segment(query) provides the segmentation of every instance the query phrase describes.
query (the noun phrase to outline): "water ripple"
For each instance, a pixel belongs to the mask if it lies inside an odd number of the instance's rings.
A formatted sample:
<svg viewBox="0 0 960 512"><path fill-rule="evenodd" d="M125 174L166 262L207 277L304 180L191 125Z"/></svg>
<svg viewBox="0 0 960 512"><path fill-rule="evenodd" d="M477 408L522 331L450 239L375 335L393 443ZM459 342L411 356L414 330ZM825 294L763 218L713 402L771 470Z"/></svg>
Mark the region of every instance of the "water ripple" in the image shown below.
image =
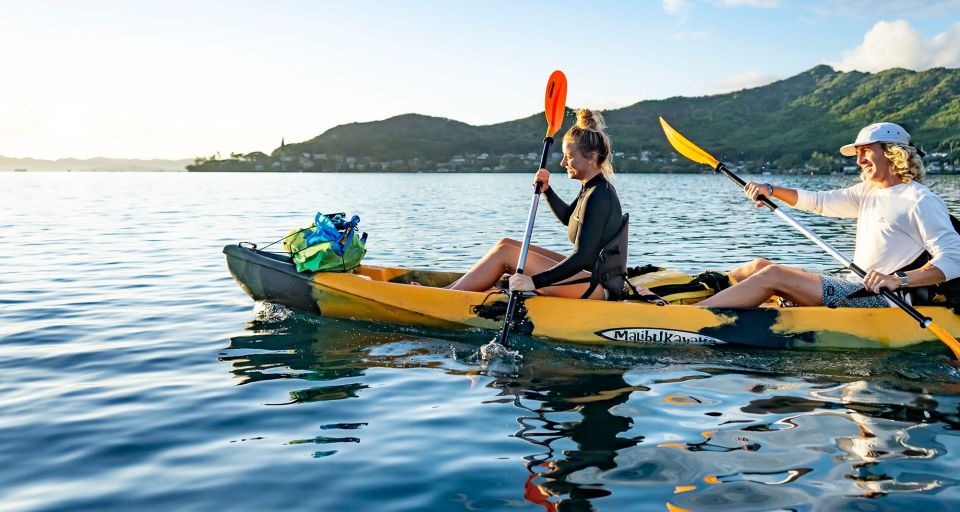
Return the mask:
<svg viewBox="0 0 960 512"><path fill-rule="evenodd" d="M369 263L463 270L501 236L521 237L530 199L529 175L228 174L22 173L3 175L0 241L0 448L8 462L0 468L0 499L9 509L140 509L505 510L666 509L668 505L692 510L943 509L960 499L955 469L960 448L960 378L937 347L910 353L878 351L797 353L709 347L598 350L519 339L523 361L500 372L477 363L475 353L490 335L435 332L313 317L268 304L254 304L239 290L226 271L220 247L243 240L266 244L311 221L315 211L357 213L369 236ZM711 175L624 175L614 182L632 219L630 265L649 263L691 271L725 269L758 256L812 268L835 268L833 261L765 211L753 208L725 179ZM796 217L843 251L852 251L853 222L798 213ZM534 242L560 252L570 249L565 230L542 204L537 219ZM930 183L954 210L960 205L960 179L936 176ZM852 183L850 177L785 177L784 185L826 188ZM552 186L571 199L578 185L561 179Z"/></svg>

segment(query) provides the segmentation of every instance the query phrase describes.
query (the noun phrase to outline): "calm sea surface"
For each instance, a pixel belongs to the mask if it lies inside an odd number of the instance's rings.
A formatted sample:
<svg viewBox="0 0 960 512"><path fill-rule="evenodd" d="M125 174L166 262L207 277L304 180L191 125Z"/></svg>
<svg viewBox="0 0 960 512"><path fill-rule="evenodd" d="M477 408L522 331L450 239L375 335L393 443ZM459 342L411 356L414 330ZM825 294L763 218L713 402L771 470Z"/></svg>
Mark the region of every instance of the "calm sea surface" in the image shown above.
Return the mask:
<svg viewBox="0 0 960 512"><path fill-rule="evenodd" d="M343 174L3 173L0 184L0 510L509 510L906 510L956 510L960 505L959 375L937 343L917 352L792 352L699 347L598 350L517 339L524 361L515 367L478 364L475 352L492 334L458 335L320 318L250 301L230 277L220 248L244 240L265 244L311 222L315 211L360 214L362 228L370 233L368 263L463 271L500 236L522 237L531 194L527 175ZM687 270L724 269L758 256L815 268L836 268L836 263L765 210L757 210L722 176L623 175L614 181L631 222L631 265L651 263ZM797 214L803 223L850 255L853 223ZM541 207L533 242L567 252L564 230L545 206ZM855 176L772 178L780 184L818 189L853 184ZM927 181L959 213L960 178L934 177ZM569 200L579 185L556 173L553 186Z"/></svg>

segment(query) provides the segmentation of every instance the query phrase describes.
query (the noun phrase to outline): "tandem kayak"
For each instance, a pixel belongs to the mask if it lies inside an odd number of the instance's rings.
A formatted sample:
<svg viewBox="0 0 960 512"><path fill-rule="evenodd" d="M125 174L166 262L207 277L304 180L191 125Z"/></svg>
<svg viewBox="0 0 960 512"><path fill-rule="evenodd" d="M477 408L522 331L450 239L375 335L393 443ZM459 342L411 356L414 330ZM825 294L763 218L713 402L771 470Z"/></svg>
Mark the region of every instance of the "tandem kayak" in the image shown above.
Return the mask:
<svg viewBox="0 0 960 512"><path fill-rule="evenodd" d="M707 308L694 305L659 306L645 302L581 300L531 295L525 298L514 319L517 333L566 342L624 346L651 344L698 345L731 344L770 348L800 349L815 348L904 348L935 340L931 333L897 308L762 307L738 309ZM507 293L454 291L441 288L460 277L461 273L362 265L350 273L322 272L298 272L289 255L266 252L239 245L228 245L223 248L229 270L242 289L256 301L265 301L325 316L451 330L482 329L496 331L503 324ZM947 307L928 306L917 308L955 336L960 336L960 317ZM414 280L422 286L410 285Z"/></svg>

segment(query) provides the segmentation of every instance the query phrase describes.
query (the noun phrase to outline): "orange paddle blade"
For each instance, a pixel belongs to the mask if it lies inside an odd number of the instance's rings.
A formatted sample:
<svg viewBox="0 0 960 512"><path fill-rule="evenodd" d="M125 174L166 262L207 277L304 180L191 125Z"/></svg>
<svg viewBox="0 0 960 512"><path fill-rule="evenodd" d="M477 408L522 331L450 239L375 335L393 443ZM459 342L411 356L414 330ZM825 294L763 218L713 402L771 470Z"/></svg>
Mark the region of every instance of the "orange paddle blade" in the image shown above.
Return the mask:
<svg viewBox="0 0 960 512"><path fill-rule="evenodd" d="M936 336L941 341L948 346L958 360L960 360L960 343L943 328L931 322L927 327L928 330Z"/></svg>
<svg viewBox="0 0 960 512"><path fill-rule="evenodd" d="M567 88L567 80L563 72L556 70L551 74L546 88L545 99L545 113L548 125L546 133L548 137L552 137L561 127L565 111L565 103Z"/></svg>
<svg viewBox="0 0 960 512"><path fill-rule="evenodd" d="M675 150L692 161L716 168L719 163L718 160L697 146L675 130L660 116L659 120L666 137Z"/></svg>

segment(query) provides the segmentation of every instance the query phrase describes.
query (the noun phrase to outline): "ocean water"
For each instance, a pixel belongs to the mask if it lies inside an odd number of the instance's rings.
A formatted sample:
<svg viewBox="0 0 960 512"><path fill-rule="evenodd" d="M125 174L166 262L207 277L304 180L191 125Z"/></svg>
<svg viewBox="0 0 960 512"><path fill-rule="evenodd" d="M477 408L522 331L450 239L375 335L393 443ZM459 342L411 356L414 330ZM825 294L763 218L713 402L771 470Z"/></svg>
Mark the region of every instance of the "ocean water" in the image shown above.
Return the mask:
<svg viewBox="0 0 960 512"><path fill-rule="evenodd" d="M955 510L960 502L959 374L943 348L934 343L917 351L799 352L700 347L595 349L517 338L523 361L513 365L480 363L475 353L492 335L447 333L321 318L251 301L232 280L220 251L223 245L247 240L264 245L311 221L315 211L357 213L369 239L368 263L463 271L501 236L522 237L531 196L527 175L345 174L5 173L0 182L0 510L530 510ZM727 179L708 175L622 175L615 180L625 210L631 213L631 265L650 263L687 270L725 269L758 256L812 268L836 268L835 262L764 209L754 209ZM852 253L853 223L797 213L802 222L847 254ZM568 250L564 230L542 204L533 242L557 250ZM853 184L852 176L767 178L792 187L825 188ZM932 177L929 182L955 212L960 211L960 178ZM552 186L571 199L578 186L557 173Z"/></svg>

